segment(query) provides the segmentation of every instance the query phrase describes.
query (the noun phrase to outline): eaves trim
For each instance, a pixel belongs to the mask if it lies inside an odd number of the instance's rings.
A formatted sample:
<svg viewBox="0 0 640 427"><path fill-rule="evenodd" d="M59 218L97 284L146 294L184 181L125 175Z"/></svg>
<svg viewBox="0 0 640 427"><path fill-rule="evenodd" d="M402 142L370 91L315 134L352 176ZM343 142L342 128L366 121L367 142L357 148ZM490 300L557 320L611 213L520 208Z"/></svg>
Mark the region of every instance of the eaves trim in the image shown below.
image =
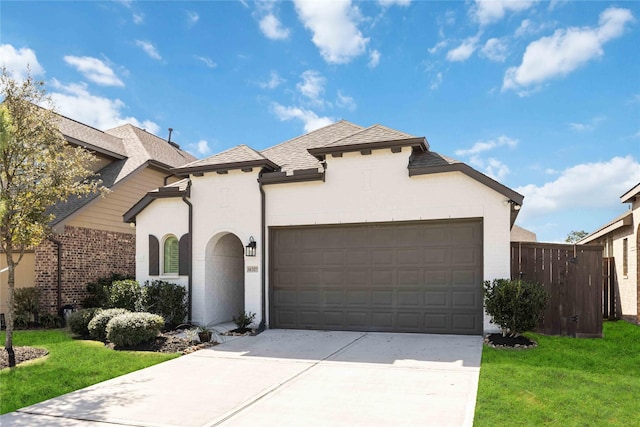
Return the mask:
<svg viewBox="0 0 640 427"><path fill-rule="evenodd" d="M372 142L363 143L338 146L330 146L311 148L307 151L314 156L324 156L322 155L359 151L365 149L380 149L411 146L414 147L419 147L424 151L428 151L428 145L424 137L417 138L410 138L395 140Z"/></svg>
<svg viewBox="0 0 640 427"><path fill-rule="evenodd" d="M325 181L325 172L318 172L318 168L310 168L312 169L299 170L295 170L292 175L288 175L284 172L273 172L263 173L259 180L260 184L264 185L277 184L300 182L317 181Z"/></svg>
<svg viewBox="0 0 640 427"><path fill-rule="evenodd" d="M128 223L135 223L136 216L155 200L165 198L180 198L184 195L189 196L189 193L176 187L162 187L157 190L149 192L130 209L123 215L123 222Z"/></svg>
<svg viewBox="0 0 640 427"><path fill-rule="evenodd" d="M435 166L430 166L408 167L409 171L409 176L451 172L461 172L470 177L494 190L508 198L518 205L522 205L524 196L483 174L463 163L454 163L454 164Z"/></svg>
<svg viewBox="0 0 640 427"><path fill-rule="evenodd" d="M633 224L633 215L632 211L629 211L605 225L599 229L588 235L584 238L577 242L577 244L586 244L606 235L623 227L628 226Z"/></svg>
<svg viewBox="0 0 640 427"><path fill-rule="evenodd" d="M256 160L237 162L204 165L188 167L180 167L171 169L170 171L179 176L187 176L194 173L201 173L219 171L240 169L252 167L266 167L273 170L279 169L279 166L273 162L267 159L259 159L261 160Z"/></svg>

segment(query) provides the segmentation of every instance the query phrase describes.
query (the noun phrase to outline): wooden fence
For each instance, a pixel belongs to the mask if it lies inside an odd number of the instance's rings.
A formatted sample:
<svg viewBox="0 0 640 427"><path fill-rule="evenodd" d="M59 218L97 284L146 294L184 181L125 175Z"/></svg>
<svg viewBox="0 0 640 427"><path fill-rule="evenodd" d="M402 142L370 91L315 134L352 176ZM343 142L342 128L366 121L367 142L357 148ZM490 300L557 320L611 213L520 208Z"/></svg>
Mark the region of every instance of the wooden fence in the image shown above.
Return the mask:
<svg viewBox="0 0 640 427"><path fill-rule="evenodd" d="M551 296L542 321L536 331L542 334L584 337L602 337L603 297L603 247L561 244L550 244L534 242L511 242L511 276L541 283Z"/></svg>
<svg viewBox="0 0 640 427"><path fill-rule="evenodd" d="M621 304L617 279L615 263L615 259L612 257L608 258L603 258L603 302L602 306L603 318L612 319L620 319L622 316Z"/></svg>

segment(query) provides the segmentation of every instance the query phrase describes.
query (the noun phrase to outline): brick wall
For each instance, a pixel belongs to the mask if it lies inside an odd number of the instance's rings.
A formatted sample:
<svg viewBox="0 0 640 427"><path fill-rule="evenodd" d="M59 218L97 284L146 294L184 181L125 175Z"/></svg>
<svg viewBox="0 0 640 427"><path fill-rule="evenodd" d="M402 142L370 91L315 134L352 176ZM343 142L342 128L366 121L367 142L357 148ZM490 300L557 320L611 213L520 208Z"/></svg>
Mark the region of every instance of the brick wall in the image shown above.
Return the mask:
<svg viewBox="0 0 640 427"><path fill-rule="evenodd" d="M135 276L135 234L130 234L67 226L64 233L53 236L62 243L61 305L71 304L78 308L83 299L87 296L86 289L86 284L99 278L109 276L113 273ZM35 285L42 290L41 305L41 311L55 313L57 309L57 246L52 242L47 240L35 249Z"/></svg>

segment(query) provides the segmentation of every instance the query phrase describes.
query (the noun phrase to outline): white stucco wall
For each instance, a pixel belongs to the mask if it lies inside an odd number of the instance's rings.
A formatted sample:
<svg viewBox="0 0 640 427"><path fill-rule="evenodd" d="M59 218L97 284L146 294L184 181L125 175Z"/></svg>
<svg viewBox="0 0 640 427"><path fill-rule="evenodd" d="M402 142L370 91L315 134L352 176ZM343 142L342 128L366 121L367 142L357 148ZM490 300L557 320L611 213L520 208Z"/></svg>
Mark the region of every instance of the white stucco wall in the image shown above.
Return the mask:
<svg viewBox="0 0 640 427"><path fill-rule="evenodd" d="M179 198L155 199L148 207L137 215L136 220L136 280L142 283L146 281L159 280L176 283L188 288L188 276L170 275L162 274L163 239L168 235L173 235L179 238L188 232L188 209L186 204ZM149 234L153 235L158 239L160 246L160 276L149 276L149 263L148 258Z"/></svg>
<svg viewBox="0 0 640 427"><path fill-rule="evenodd" d="M328 224L419 220L444 219L483 218L484 248L484 279L488 280L510 277L510 206L504 203L508 198L460 172L423 175L409 177L407 167L411 148L403 148L402 153L392 153L389 149L373 151L372 155L362 155L358 152L345 154L337 159L327 155L327 169L325 182L312 182L264 186L267 202L267 222L269 226ZM485 315L485 331L495 330L495 326L489 323L489 318Z"/></svg>
<svg viewBox="0 0 640 427"><path fill-rule="evenodd" d="M327 155L326 181L265 185L267 227L274 226L476 218L483 218L484 249L484 280L510 277L510 208L504 196L460 172L453 172L409 177L407 167L411 150L404 147L401 153L391 153L390 149L374 150L372 154L347 153L337 159ZM192 177L191 198L194 207L193 226L193 321L203 324L209 324L217 319L215 314L223 311L224 300L209 289L215 280L206 270L213 262L207 259L207 247L214 248L219 240L230 233L238 237L244 246L252 235L258 248L256 257L244 257L244 306L246 311L257 313L256 324L261 321L261 255L265 242L261 242L261 197L257 181L259 169L255 168L251 173L231 169L227 174L207 173L199 177ZM179 199L154 200L137 218L137 247L138 279L147 279L147 234L152 233L160 238L167 233L181 235L187 232L187 206ZM485 316L485 330L495 329ZM180 281L186 285L186 277L179 277Z"/></svg>

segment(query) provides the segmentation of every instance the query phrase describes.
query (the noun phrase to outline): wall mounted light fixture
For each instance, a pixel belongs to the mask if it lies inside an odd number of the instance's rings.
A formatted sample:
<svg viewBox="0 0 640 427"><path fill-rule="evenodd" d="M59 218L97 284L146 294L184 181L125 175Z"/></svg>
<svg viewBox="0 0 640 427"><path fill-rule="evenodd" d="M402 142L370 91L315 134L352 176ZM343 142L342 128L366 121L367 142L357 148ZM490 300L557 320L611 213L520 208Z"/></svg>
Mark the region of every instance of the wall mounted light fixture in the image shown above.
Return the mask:
<svg viewBox="0 0 640 427"><path fill-rule="evenodd" d="M249 239L249 243L246 245L245 250L245 255L248 257L255 257L256 255L256 249L257 245L252 235Z"/></svg>

